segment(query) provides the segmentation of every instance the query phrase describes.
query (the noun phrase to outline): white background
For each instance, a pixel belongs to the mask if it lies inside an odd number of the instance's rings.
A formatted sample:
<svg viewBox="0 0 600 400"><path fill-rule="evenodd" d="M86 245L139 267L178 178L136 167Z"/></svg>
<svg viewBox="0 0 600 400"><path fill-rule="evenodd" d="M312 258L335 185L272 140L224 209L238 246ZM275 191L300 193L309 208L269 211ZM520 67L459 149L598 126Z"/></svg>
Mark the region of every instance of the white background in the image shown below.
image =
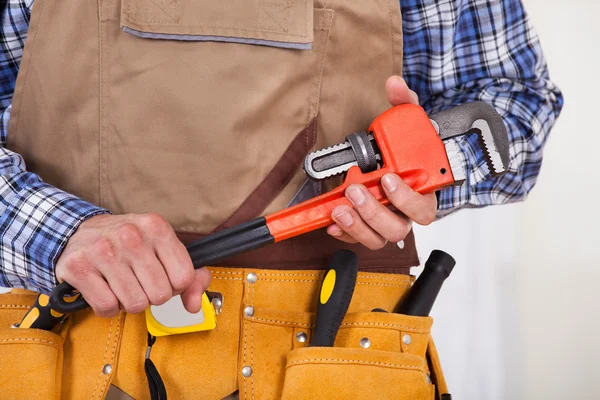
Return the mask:
<svg viewBox="0 0 600 400"><path fill-rule="evenodd" d="M569 400L600 399L600 207L600 131L598 127L600 119L600 0L523 0L542 41L552 77L565 93L566 105L546 147L543 168L537 185L525 203L479 210L466 210L426 228L416 227L421 256L425 259L433 247L446 250L456 258L458 263L442 291L434 309L434 333L453 398L459 400L545 400L564 399Z"/></svg>
<svg viewBox="0 0 600 400"><path fill-rule="evenodd" d="M523 0L541 39L553 79L564 92L566 102L563 112L547 143L542 171L536 186L525 203L478 210L466 210L426 228L415 227L423 261L433 248L440 248L454 255L458 263L442 291L434 310L434 333L453 398L460 400L502 399L579 400L600 398L600 201L600 101L600 0Z"/></svg>

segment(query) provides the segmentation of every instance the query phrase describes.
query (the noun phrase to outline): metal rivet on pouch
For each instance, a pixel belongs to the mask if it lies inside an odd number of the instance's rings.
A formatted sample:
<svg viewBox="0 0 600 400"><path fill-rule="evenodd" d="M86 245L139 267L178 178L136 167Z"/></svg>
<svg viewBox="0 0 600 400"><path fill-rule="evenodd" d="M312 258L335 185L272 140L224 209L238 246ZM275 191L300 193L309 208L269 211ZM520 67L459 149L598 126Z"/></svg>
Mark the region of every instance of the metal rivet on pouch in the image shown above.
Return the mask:
<svg viewBox="0 0 600 400"><path fill-rule="evenodd" d="M398 242L397 243L398 248L403 249L404 249L405 245L404 240L402 240Z"/></svg>
<svg viewBox="0 0 600 400"><path fill-rule="evenodd" d="M299 340L297 341L302 343L306 342L307 338L307 337L306 333L302 332L300 332L296 334L296 339Z"/></svg>
<svg viewBox="0 0 600 400"><path fill-rule="evenodd" d="M248 282L253 284L254 283L257 281L257 277L256 273L252 272L250 272L249 274L248 272L247 278Z"/></svg>
<svg viewBox="0 0 600 400"><path fill-rule="evenodd" d="M246 377L246 378L251 376L253 371L252 372L252 368L248 366L244 366L241 371L243 376Z"/></svg>
<svg viewBox="0 0 600 400"><path fill-rule="evenodd" d="M412 339L410 335L409 334L405 334L402 339L403 343L407 345L410 345L412 341Z"/></svg>
<svg viewBox="0 0 600 400"><path fill-rule="evenodd" d="M429 374L426 375L426 380L427 384L431 384L432 382L431 383L431 378Z"/></svg>
<svg viewBox="0 0 600 400"><path fill-rule="evenodd" d="M254 313L254 308L251 306L246 306L244 310L244 314L249 317L252 317Z"/></svg>
<svg viewBox="0 0 600 400"><path fill-rule="evenodd" d="M112 366L111 364L107 364L103 367L102 371L106 376L112 372Z"/></svg>
<svg viewBox="0 0 600 400"><path fill-rule="evenodd" d="M371 343L369 339L365 337L360 340L360 344L362 348L366 348L365 349L370 347Z"/></svg>

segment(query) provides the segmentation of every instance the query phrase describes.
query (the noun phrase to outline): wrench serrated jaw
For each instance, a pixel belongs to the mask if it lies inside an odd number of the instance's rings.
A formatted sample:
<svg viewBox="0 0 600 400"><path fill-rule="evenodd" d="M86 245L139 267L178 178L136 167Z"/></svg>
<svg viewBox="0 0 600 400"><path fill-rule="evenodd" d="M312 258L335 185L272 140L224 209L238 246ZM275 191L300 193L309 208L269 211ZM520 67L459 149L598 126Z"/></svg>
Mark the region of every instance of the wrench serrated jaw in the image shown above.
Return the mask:
<svg viewBox="0 0 600 400"><path fill-rule="evenodd" d="M351 148L350 144L347 141L327 148L315 151L307 155L304 161L304 167L305 171L309 177L315 180L323 180L342 174L355 165L357 165L356 161L339 165L332 165L327 168L325 168L318 170L314 167L318 159L325 159L329 157L333 154L338 153L346 149Z"/></svg>
<svg viewBox="0 0 600 400"><path fill-rule="evenodd" d="M507 167L503 162L490 128L487 122L480 118L473 123L472 127L479 130L481 132L478 136L480 144L484 153L485 160L492 175L499 175L507 171Z"/></svg>
<svg viewBox="0 0 600 400"><path fill-rule="evenodd" d="M464 157L456 141L454 140L448 140L443 142L444 143L452 174L454 178L455 184L460 184L466 180L466 172L464 164Z"/></svg>

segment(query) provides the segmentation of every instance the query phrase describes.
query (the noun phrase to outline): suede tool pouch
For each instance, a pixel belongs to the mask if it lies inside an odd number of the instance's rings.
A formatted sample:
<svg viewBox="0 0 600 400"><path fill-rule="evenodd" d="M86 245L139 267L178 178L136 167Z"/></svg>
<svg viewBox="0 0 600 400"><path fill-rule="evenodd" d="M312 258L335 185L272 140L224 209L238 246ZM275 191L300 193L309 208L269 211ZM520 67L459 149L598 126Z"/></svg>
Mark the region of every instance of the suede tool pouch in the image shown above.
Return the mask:
<svg viewBox="0 0 600 400"><path fill-rule="evenodd" d="M240 379L240 398L329 399L362 398L428 400L437 398L436 385L446 389L436 353L430 351L430 330L433 320L429 317L416 317L390 313L356 312L347 314L336 337L335 347L309 347L315 314L311 313L278 312L256 309L254 316L245 320L244 330L249 331L249 340L245 340L246 350L241 365L252 365L252 376Z"/></svg>
<svg viewBox="0 0 600 400"><path fill-rule="evenodd" d="M55 333L37 329L23 329L9 328L13 324L19 322L33 303L36 296L35 294L1 294L0 300L0 397L4 399L38 399L43 400L60 399L64 337ZM66 326L62 326L62 333L66 332Z"/></svg>
<svg viewBox="0 0 600 400"><path fill-rule="evenodd" d="M435 399L435 388L432 382L426 354L430 330L433 320L428 317L415 317L396 314L371 312L351 314L344 320L336 338L335 347L312 347L298 349L288 353L282 399L303 399L362 398L426 400Z"/></svg>

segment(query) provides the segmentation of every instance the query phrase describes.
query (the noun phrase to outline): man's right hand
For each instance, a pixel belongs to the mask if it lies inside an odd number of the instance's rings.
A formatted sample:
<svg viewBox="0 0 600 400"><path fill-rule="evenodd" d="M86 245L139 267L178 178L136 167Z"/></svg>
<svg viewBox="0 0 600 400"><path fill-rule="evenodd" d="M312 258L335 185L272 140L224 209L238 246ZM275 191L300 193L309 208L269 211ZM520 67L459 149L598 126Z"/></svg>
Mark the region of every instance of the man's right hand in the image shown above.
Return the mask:
<svg viewBox="0 0 600 400"><path fill-rule="evenodd" d="M70 239L58 260L55 272L58 280L67 282L79 290L98 316L105 317L113 317L122 309L130 313L137 313L146 309L149 304L156 305L163 304L175 295L181 294L184 305L189 312L198 312L201 308L201 297L211 281L210 272L205 268L194 270L192 262L184 246L178 239L173 229L167 221L157 214L127 214L125 215L97 215L83 222Z"/></svg>

